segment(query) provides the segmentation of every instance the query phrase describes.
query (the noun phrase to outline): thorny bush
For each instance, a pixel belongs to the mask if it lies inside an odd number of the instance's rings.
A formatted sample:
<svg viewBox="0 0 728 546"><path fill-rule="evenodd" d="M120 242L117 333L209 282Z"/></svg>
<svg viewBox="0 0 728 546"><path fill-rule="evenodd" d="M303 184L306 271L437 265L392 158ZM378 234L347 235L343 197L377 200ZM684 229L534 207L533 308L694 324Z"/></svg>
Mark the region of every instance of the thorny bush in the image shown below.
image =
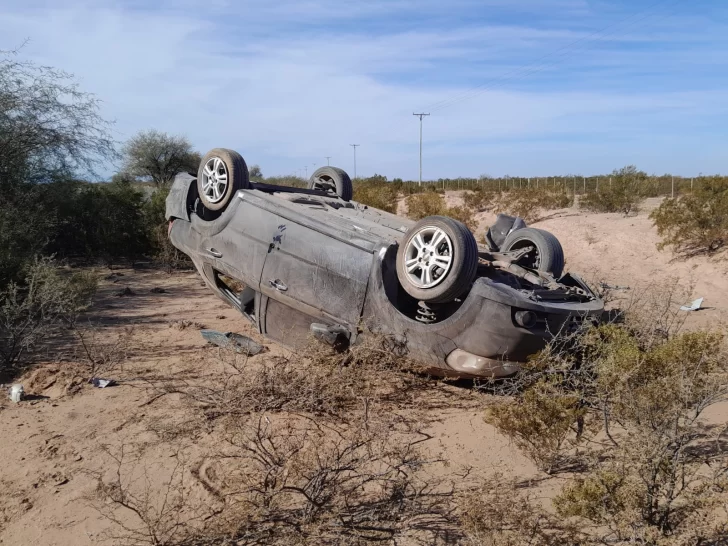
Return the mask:
<svg viewBox="0 0 728 546"><path fill-rule="evenodd" d="M718 177L702 179L699 188L693 192L675 199L667 199L649 215L663 240L657 248L672 247L677 253L688 256L703 253L713 253L723 248L728 242L728 181Z"/></svg>
<svg viewBox="0 0 728 546"><path fill-rule="evenodd" d="M71 273L60 271L56 264L50 259L37 260L28 267L22 283L10 283L4 290L0 291L0 374L16 372L29 350L33 349L39 341L48 339L58 327L64 326L69 327L74 325L79 313L89 302L96 288L96 280L91 273Z"/></svg>
<svg viewBox="0 0 728 546"><path fill-rule="evenodd" d="M427 471L441 460L426 456L420 446L430 438L417 408L421 404L414 390L431 383L407 371L406 355L397 341L373 336L368 342L341 353L315 345L290 360L272 359L260 364L230 351L221 351L223 376L213 375L214 388L182 381L160 388L157 396L176 391L215 428L221 439L202 463L189 470L214 500L206 513L179 489L163 496L172 510L163 511L146 483L132 484L119 474L110 480L101 478L100 490L113 507L97 505L114 523L119 544L163 544L171 546L214 544L286 544L333 545L386 543L439 544L456 532L453 511L453 485ZM115 507L131 513L132 524L113 515Z"/></svg>

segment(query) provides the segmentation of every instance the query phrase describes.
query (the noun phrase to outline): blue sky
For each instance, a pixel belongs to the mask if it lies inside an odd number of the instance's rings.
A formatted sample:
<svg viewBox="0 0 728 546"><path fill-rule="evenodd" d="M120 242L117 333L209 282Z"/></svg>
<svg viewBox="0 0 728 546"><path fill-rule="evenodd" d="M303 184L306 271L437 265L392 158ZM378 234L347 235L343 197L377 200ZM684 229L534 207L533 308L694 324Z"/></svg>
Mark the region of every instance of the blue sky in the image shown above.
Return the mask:
<svg viewBox="0 0 728 546"><path fill-rule="evenodd" d="M83 88L103 99L103 115L116 121L113 134L120 142L148 127L188 136L200 152L216 146L234 148L268 175L293 173L325 164L326 159L354 174L351 143L357 143L358 174L417 179L419 122L412 112L432 112L424 123L424 178L489 175L544 176L551 174L598 174L632 163L649 172L690 175L727 172L728 90L728 3L717 0L344 0L3 0L0 4L0 49L10 49L29 39L22 56L73 72Z"/></svg>

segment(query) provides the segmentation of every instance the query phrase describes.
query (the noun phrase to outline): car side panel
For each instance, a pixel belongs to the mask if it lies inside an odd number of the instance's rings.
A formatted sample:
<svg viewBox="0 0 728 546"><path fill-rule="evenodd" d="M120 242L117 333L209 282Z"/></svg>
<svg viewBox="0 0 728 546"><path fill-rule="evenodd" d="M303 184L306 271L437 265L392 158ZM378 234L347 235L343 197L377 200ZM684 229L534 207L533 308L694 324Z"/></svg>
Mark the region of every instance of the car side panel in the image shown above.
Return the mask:
<svg viewBox="0 0 728 546"><path fill-rule="evenodd" d="M372 257L371 253L303 225L278 216L279 222L276 231L271 235L275 245L267 255L261 279L261 292L285 304L296 307L297 301L318 311L317 316L332 316L351 326L356 326L360 319L366 293Z"/></svg>

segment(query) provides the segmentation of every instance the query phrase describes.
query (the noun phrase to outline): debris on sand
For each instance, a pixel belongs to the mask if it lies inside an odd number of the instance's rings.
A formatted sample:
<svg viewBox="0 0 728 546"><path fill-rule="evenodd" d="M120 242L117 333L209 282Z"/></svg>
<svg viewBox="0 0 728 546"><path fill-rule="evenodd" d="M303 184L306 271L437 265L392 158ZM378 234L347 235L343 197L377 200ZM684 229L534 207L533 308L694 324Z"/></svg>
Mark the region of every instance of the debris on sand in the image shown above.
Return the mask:
<svg viewBox="0 0 728 546"><path fill-rule="evenodd" d="M98 388L104 388L112 386L116 384L114 380L99 378L94 377L89 379L89 383Z"/></svg>
<svg viewBox="0 0 728 546"><path fill-rule="evenodd" d="M11 387L9 392L10 400L15 403L18 403L23 400L24 396L24 388L22 384L16 384Z"/></svg>
<svg viewBox="0 0 728 546"><path fill-rule="evenodd" d="M240 334L230 332L224 333L213 330L201 330L202 336L209 342L224 348L228 348L233 350L238 353L241 353L253 356L263 352L266 348L248 337Z"/></svg>
<svg viewBox="0 0 728 546"><path fill-rule="evenodd" d="M126 287L122 290L121 290L114 295L117 297L121 297L132 296L136 294L128 287Z"/></svg>
<svg viewBox="0 0 728 546"><path fill-rule="evenodd" d="M598 285L602 288L606 290L628 290L631 288L628 286L610 285L610 284L603 282L602 282Z"/></svg>
<svg viewBox="0 0 728 546"><path fill-rule="evenodd" d="M181 331L187 329L188 327L192 327L199 330L203 330L207 327L203 324L185 319L180 320L172 321L169 323L169 327L176 329Z"/></svg>
<svg viewBox="0 0 728 546"><path fill-rule="evenodd" d="M124 275L123 273L115 272L109 274L104 277L104 280L115 281L120 277L123 277Z"/></svg>
<svg viewBox="0 0 728 546"><path fill-rule="evenodd" d="M700 310L704 299L703 297L702 297L695 300L688 306L682 306L679 310L691 312Z"/></svg>
<svg viewBox="0 0 728 546"><path fill-rule="evenodd" d="M150 290L151 294L152 293L160 294L167 293L167 290L163 288L159 287L155 287Z"/></svg>

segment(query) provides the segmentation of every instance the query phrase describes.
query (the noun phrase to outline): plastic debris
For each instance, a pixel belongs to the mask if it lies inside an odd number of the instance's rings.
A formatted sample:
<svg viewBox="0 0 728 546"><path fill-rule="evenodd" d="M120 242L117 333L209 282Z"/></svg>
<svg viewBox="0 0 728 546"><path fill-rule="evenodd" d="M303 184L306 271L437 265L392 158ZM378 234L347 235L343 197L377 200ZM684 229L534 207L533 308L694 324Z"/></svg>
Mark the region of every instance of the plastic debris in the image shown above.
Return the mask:
<svg viewBox="0 0 728 546"><path fill-rule="evenodd" d="M256 355L264 351L265 347L259 344L250 338L240 334L230 332L224 333L218 331L204 329L200 331L204 339L223 348L231 349L238 353L242 353L251 356Z"/></svg>
<svg viewBox="0 0 728 546"><path fill-rule="evenodd" d="M98 388L104 388L115 385L115 381L113 380L98 378L93 378L89 379L89 383Z"/></svg>
<svg viewBox="0 0 728 546"><path fill-rule="evenodd" d="M16 384L11 386L9 395L12 402L17 403L24 399L24 388L22 384Z"/></svg>
<svg viewBox="0 0 728 546"><path fill-rule="evenodd" d="M704 299L703 297L702 297L695 300L688 306L682 306L679 310L691 312L700 310Z"/></svg>

